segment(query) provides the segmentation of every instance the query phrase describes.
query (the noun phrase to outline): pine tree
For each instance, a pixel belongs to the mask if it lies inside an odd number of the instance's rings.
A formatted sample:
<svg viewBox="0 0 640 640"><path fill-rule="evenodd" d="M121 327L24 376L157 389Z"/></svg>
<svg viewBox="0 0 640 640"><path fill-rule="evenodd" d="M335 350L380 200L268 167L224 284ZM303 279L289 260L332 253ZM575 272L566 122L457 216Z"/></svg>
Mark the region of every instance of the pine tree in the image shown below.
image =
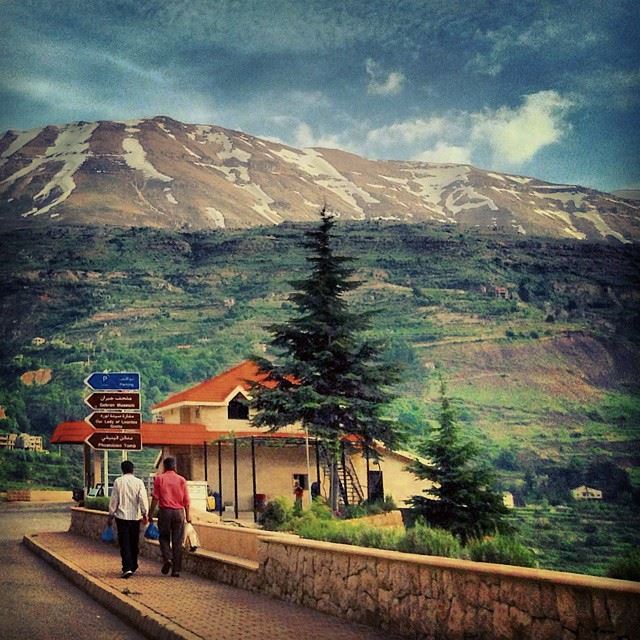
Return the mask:
<svg viewBox="0 0 640 640"><path fill-rule="evenodd" d="M288 299L297 307L297 314L286 322L268 327L273 336L271 345L279 355L276 364L264 359L255 359L260 368L276 386L258 385L253 389L254 426L267 426L274 430L300 421L311 435L320 438L336 459L341 438L350 434L358 436L365 447L370 446L375 438L391 448L396 444L396 433L390 421L383 419L381 409L391 398L390 385L397 381L399 373L397 368L381 360L382 345L362 338L362 332L370 326L370 313L351 310L344 295L362 284L353 279L352 258L337 255L333 252L331 231L335 224L334 218L323 208L319 227L306 232L304 244L311 271L306 279L290 282L296 290ZM332 481L332 496L335 496L335 488Z"/></svg>
<svg viewBox="0 0 640 640"><path fill-rule="evenodd" d="M454 411L443 384L441 390L441 406L439 418L439 425L421 446L419 451L429 462L415 461L410 468L420 479L431 481L432 486L422 492L427 495L413 496L409 502L415 515L421 516L431 525L449 530L464 542L471 538L498 532L508 532L511 528L505 520L508 510L504 504L501 494L494 489L495 479L494 472L480 459L481 451L471 440L463 440L458 428Z"/></svg>

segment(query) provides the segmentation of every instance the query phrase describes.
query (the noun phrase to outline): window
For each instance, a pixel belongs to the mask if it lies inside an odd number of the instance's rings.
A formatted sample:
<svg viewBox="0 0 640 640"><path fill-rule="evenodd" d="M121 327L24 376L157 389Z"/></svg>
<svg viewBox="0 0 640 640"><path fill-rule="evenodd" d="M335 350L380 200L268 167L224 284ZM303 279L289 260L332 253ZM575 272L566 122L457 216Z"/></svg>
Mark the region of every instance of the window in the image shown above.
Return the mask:
<svg viewBox="0 0 640 640"><path fill-rule="evenodd" d="M293 474L293 479L294 487L297 482L303 490L308 490L308 478L307 474Z"/></svg>
<svg viewBox="0 0 640 640"><path fill-rule="evenodd" d="M233 420L247 420L249 417L249 404L246 398L242 394L238 393L228 404L228 419Z"/></svg>

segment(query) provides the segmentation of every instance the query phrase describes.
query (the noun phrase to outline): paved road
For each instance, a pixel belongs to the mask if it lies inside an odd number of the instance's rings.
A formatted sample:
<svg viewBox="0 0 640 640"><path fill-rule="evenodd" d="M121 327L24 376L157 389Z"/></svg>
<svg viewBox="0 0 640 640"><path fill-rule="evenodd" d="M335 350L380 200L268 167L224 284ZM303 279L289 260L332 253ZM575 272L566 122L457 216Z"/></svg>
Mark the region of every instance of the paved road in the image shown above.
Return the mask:
<svg viewBox="0 0 640 640"><path fill-rule="evenodd" d="M70 522L69 505L25 503L0 503L0 637L4 640L24 639L35 640L141 640L144 636L102 607L74 586L55 570L24 548L21 543L24 534L45 531L67 531Z"/></svg>

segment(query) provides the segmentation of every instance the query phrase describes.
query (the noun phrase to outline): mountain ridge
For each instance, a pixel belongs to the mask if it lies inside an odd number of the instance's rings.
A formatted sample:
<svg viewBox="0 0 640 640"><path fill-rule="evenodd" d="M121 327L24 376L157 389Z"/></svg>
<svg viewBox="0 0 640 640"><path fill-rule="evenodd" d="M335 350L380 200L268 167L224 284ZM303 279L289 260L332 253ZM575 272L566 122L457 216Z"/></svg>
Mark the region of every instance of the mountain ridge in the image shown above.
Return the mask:
<svg viewBox="0 0 640 640"><path fill-rule="evenodd" d="M380 220L458 225L462 229L498 230L520 236L539 236L634 243L640 238L640 203L576 185L555 184L523 176L483 170L467 165L390 160L371 160L343 150L322 148L299 149L214 125L186 124L163 115L141 120L80 122L20 132L9 130L0 137L0 221L5 229L40 224L76 223L187 229L244 228L314 219L323 204L344 220Z"/></svg>

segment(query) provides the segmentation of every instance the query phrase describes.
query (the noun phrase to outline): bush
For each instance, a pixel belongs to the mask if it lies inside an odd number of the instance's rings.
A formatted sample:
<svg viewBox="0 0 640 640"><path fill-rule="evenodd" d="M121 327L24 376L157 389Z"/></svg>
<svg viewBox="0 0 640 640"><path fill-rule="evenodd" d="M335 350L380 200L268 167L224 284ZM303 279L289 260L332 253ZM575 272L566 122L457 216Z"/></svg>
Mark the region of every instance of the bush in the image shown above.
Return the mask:
<svg viewBox="0 0 640 640"><path fill-rule="evenodd" d="M614 560L607 571L607 576L612 578L635 581L640 581L640 548L635 548L622 556Z"/></svg>
<svg viewBox="0 0 640 640"><path fill-rule="evenodd" d="M370 515L376 515L392 511L398 509L392 496L388 495L382 500L371 501L366 500L357 505L350 505L345 508L344 515L345 519L350 519L364 517Z"/></svg>
<svg viewBox="0 0 640 640"><path fill-rule="evenodd" d="M451 533L443 529L429 527L423 520L419 519L415 522L414 526L407 530L399 546L398 550L406 552L455 558L463 556L461 544L458 539Z"/></svg>
<svg viewBox="0 0 640 640"><path fill-rule="evenodd" d="M105 496L100 497L86 497L84 500L84 507L89 509L108 512L109 508L109 498Z"/></svg>
<svg viewBox="0 0 640 640"><path fill-rule="evenodd" d="M498 534L492 537L487 537L480 540L474 540L469 543L467 547L467 551L471 560L477 561L520 566L527 567L534 567L538 565L533 551L511 536L503 535Z"/></svg>
<svg viewBox="0 0 640 640"><path fill-rule="evenodd" d="M268 530L276 531L285 528L285 524L292 519L292 505L285 497L278 497L268 501L263 512L259 515L258 523Z"/></svg>

